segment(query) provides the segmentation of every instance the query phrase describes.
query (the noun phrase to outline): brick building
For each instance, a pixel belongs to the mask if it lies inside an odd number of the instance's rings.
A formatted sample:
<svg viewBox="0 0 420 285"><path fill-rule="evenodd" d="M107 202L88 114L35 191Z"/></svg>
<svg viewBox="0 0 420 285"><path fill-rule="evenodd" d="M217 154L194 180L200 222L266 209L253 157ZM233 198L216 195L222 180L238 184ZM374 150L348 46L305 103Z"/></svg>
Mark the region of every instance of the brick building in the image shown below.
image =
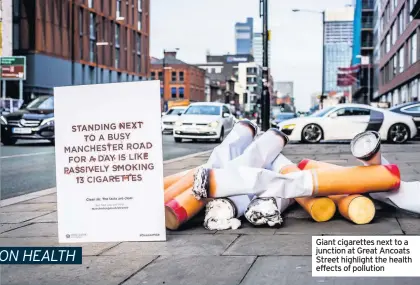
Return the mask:
<svg viewBox="0 0 420 285"><path fill-rule="evenodd" d="M191 101L205 101L205 70L177 59L177 52L165 52L163 59L151 58L151 79L160 80L161 82L161 97L164 102L187 99Z"/></svg>
<svg viewBox="0 0 420 285"><path fill-rule="evenodd" d="M420 46L419 42L420 28L420 20L416 19L412 14L416 15L416 1L412 0L383 0L381 4L380 21L381 28L380 43L380 57L379 64L380 72L378 96L380 102L389 102L392 106L411 101L418 101L420 98L420 88L419 84L420 76Z"/></svg>
<svg viewBox="0 0 420 285"><path fill-rule="evenodd" d="M141 80L147 77L150 71L149 52L150 0L35 0L31 1L15 0L13 4L13 54L27 56L27 79L24 83L24 97L26 101L38 95L53 93L53 87L60 86L131 81ZM11 89L17 87L9 83Z"/></svg>

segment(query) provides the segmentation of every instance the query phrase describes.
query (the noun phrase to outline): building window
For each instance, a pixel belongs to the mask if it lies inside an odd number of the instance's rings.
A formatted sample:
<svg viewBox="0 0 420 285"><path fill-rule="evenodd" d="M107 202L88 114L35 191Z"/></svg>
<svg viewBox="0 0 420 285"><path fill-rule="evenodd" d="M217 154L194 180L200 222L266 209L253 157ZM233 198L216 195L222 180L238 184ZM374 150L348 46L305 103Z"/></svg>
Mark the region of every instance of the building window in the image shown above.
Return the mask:
<svg viewBox="0 0 420 285"><path fill-rule="evenodd" d="M162 86L160 89L161 98L165 97L164 96L164 89Z"/></svg>
<svg viewBox="0 0 420 285"><path fill-rule="evenodd" d="M117 24L115 26L115 61L114 66L115 68L119 68L120 62L120 26L121 25Z"/></svg>
<svg viewBox="0 0 420 285"><path fill-rule="evenodd" d="M84 30L83 25L84 27L84 21L83 19L84 15L83 10L81 7L79 10L79 49L80 59L84 59L83 54L83 34Z"/></svg>
<svg viewBox="0 0 420 285"><path fill-rule="evenodd" d="M116 5L116 16L117 18L122 16L122 5L121 0L117 0Z"/></svg>
<svg viewBox="0 0 420 285"><path fill-rule="evenodd" d="M90 21L89 25L90 25L89 44L89 61L93 62L95 61L96 43L96 18L94 14L92 13L90 13Z"/></svg>
<svg viewBox="0 0 420 285"><path fill-rule="evenodd" d="M94 82L94 68L90 66L88 67L89 73L89 84L93 84Z"/></svg>
<svg viewBox="0 0 420 285"><path fill-rule="evenodd" d="M184 98L184 87L180 87L178 91L179 91L179 98Z"/></svg>
<svg viewBox="0 0 420 285"><path fill-rule="evenodd" d="M142 9L142 0L137 0L138 11L140 11L141 13Z"/></svg>
<svg viewBox="0 0 420 285"><path fill-rule="evenodd" d="M404 32L405 28L405 23L406 25L405 18L405 14L403 9L399 14L398 18L399 20L399 35L400 35Z"/></svg>
<svg viewBox="0 0 420 285"><path fill-rule="evenodd" d="M177 80L177 72L175 71L173 72L172 72L171 76L171 80L172 82L176 82Z"/></svg>
<svg viewBox="0 0 420 285"><path fill-rule="evenodd" d="M20 28L18 23L14 23L13 26L13 49L16 50L20 49Z"/></svg>
<svg viewBox="0 0 420 285"><path fill-rule="evenodd" d="M394 23L391 28L392 32L392 45L394 45L396 41L398 36L397 33L397 23Z"/></svg>
<svg viewBox="0 0 420 285"><path fill-rule="evenodd" d="M136 33L136 51L139 56L141 53L141 35L138 33Z"/></svg>
<svg viewBox="0 0 420 285"><path fill-rule="evenodd" d="M94 0L88 0L88 7L90 8L94 8Z"/></svg>
<svg viewBox="0 0 420 285"><path fill-rule="evenodd" d="M410 38L410 48L411 46L410 56L411 60L410 63L413 64L417 61L417 35L415 32Z"/></svg>
<svg viewBox="0 0 420 285"><path fill-rule="evenodd" d="M185 72L181 71L179 73L179 80L180 82L184 82L184 73Z"/></svg>
<svg viewBox="0 0 420 285"><path fill-rule="evenodd" d="M393 65L392 78L394 78L396 76L397 72L397 56L394 56L392 59Z"/></svg>
<svg viewBox="0 0 420 285"><path fill-rule="evenodd" d="M139 73L141 72L141 56L139 55L137 55L136 66L136 72Z"/></svg>
<svg viewBox="0 0 420 285"><path fill-rule="evenodd" d="M137 29L140 30L142 29L142 12L138 11L138 18L137 25Z"/></svg>
<svg viewBox="0 0 420 285"><path fill-rule="evenodd" d="M385 50L387 54L390 50L390 47L391 43L390 38L390 34L387 34L386 39L386 50Z"/></svg>
<svg viewBox="0 0 420 285"><path fill-rule="evenodd" d="M402 73L404 70L404 47L402 48L398 51L399 61L399 73Z"/></svg>
<svg viewBox="0 0 420 285"><path fill-rule="evenodd" d="M408 4L409 6L408 11L409 15L410 13L414 6L414 2L416 1L413 0L409 0L409 4ZM412 20L413 22L413 16L410 15L409 18L411 23Z"/></svg>
<svg viewBox="0 0 420 285"><path fill-rule="evenodd" d="M156 73L155 72L151 72L151 78L154 79L155 79L156 75Z"/></svg>
<svg viewBox="0 0 420 285"><path fill-rule="evenodd" d="M163 81L163 72L158 72L158 79L161 81Z"/></svg>
<svg viewBox="0 0 420 285"><path fill-rule="evenodd" d="M171 96L172 98L176 98L177 96L176 87L172 87L171 90Z"/></svg>
<svg viewBox="0 0 420 285"><path fill-rule="evenodd" d="M13 4L13 16L16 17L20 17L21 1L19 0L14 0L12 6Z"/></svg>

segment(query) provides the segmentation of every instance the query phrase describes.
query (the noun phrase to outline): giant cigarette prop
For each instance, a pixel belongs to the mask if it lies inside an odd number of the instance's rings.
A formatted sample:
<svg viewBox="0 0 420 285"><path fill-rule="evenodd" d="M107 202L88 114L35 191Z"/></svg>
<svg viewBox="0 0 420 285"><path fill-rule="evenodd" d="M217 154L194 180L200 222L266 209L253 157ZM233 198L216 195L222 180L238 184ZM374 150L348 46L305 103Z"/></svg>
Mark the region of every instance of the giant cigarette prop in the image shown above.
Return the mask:
<svg viewBox="0 0 420 285"><path fill-rule="evenodd" d="M287 144L288 140L287 136L275 129L270 129L251 143L248 148L246 148L243 154L223 165L228 168L233 169L237 166L241 165L257 167L262 167L265 165L270 165L277 155L282 151L283 147ZM186 195L182 195L181 205L177 201L180 199L174 199L178 196L173 197L172 200L165 201L166 205L166 214L167 220L166 224L169 229L176 229L191 218L205 206L205 203L197 203L193 195L189 195L191 188L187 187L188 191ZM195 181L188 176L188 186L192 185ZM188 208L189 212L183 210L182 208ZM185 212L192 213L185 215ZM176 183L178 183L185 178L183 178ZM181 193L184 191L180 191L177 193ZM167 192L165 191L165 197ZM173 216L170 218L167 216Z"/></svg>
<svg viewBox="0 0 420 285"><path fill-rule="evenodd" d="M398 191L386 192L370 193L370 196L375 199L395 207L414 213L420 214L420 181L409 182L401 181ZM380 145L381 147L380 135L375 132L369 131L360 134L353 139L351 143L351 151L354 156L365 165L388 165L389 163L381 154Z"/></svg>
<svg viewBox="0 0 420 285"><path fill-rule="evenodd" d="M400 175L398 167L395 165L379 166L370 166L348 167L333 169L315 169L281 175L269 170L256 168L244 167L225 169L215 169L199 168L196 173L194 184L192 191L197 199L208 198L216 198L247 194L261 195L263 192L267 191L266 195L270 197L292 198L316 196L324 196L344 194L358 194L363 193L394 190L399 188L400 182Z"/></svg>
<svg viewBox="0 0 420 285"><path fill-rule="evenodd" d="M211 230L218 230L237 229L241 226L241 222L238 218L243 215L252 198L251 196L243 195L226 198L215 199L207 203L206 208L204 223L204 228Z"/></svg>
<svg viewBox="0 0 420 285"><path fill-rule="evenodd" d="M374 205L372 201L368 198L362 195L356 194L350 195L333 195L329 197L337 206L341 215L347 219L357 224L366 224L371 222L375 215L376 210ZM317 161L305 159L301 161L298 165L299 168L303 170L323 168L342 168L344 167L324 162Z"/></svg>
<svg viewBox="0 0 420 285"><path fill-rule="evenodd" d="M256 134L256 126L249 121L245 120L237 123L223 142L214 149L205 166L217 168L226 164L226 162L239 156L249 145ZM169 185L166 189L165 187L164 198L165 203L169 201L175 197L193 186L195 169L179 173L180 178L174 182L172 181L176 179L168 179L174 183L165 183Z"/></svg>
<svg viewBox="0 0 420 285"><path fill-rule="evenodd" d="M304 197L300 198L295 198L295 199L315 221L320 222L324 222L330 220L334 215L336 211L336 207L333 201L327 197ZM301 169L290 161L290 160L283 156L283 167L280 168L279 173L284 174L301 171Z"/></svg>
<svg viewBox="0 0 420 285"><path fill-rule="evenodd" d="M245 217L251 224L259 226L267 224L271 227L283 222L281 215L287 207L294 203L294 199L285 199L277 197L270 197L269 193L264 193L252 200L245 212ZM288 166L290 161L281 154L279 154L272 164L270 168L273 172L277 173L281 173L281 170Z"/></svg>

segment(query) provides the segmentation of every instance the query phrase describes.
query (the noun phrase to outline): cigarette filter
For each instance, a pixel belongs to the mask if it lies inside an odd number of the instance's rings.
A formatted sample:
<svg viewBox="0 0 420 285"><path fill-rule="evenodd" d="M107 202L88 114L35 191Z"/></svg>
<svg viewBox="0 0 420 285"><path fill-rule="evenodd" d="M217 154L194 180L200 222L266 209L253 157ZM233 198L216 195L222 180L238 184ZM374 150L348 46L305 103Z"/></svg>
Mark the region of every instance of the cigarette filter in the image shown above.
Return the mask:
<svg viewBox="0 0 420 285"><path fill-rule="evenodd" d="M299 205L303 207L303 208L312 218L314 220L318 222L324 222L330 220L334 215L336 211L336 206L333 200L327 197L303 197L301 198L295 198ZM284 174L301 171L301 169L286 158L284 156L284 166L280 168L279 173Z"/></svg>
<svg viewBox="0 0 420 285"><path fill-rule="evenodd" d="M374 217L376 212L374 203L368 198L362 195L356 194L350 195L333 195L329 197L337 206L341 215L347 219L352 221L357 224L366 224L371 222ZM317 161L305 159L299 163L299 168L302 169L331 168L342 168L344 167L324 162Z"/></svg>
<svg viewBox="0 0 420 285"><path fill-rule="evenodd" d="M370 193L370 196L376 200L380 201L403 210L415 213L420 214L420 181L409 182L401 181L398 191ZM389 165L389 162L383 157L379 151L373 159L365 159L365 157L369 157L370 150L359 145L365 144L366 137L369 137L369 131L365 135L363 133L353 139L352 144L352 153L357 158L365 165ZM380 149L380 138L377 137L377 149Z"/></svg>
<svg viewBox="0 0 420 285"><path fill-rule="evenodd" d="M227 198L223 198L215 199L206 204L206 211L204 223L204 228L211 230L219 230L236 229L240 227L241 223L238 218L242 216L251 199L248 195L244 195Z"/></svg>

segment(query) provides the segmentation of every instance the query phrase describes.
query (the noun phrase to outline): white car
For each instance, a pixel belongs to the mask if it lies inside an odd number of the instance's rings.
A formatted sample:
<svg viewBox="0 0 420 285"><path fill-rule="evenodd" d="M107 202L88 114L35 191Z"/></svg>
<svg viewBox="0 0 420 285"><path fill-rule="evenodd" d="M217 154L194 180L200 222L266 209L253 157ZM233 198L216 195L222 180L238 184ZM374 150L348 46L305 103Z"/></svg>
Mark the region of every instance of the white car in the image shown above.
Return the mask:
<svg viewBox="0 0 420 285"><path fill-rule="evenodd" d="M234 117L231 113L227 105L221 103L207 102L194 103L190 104L183 114L179 117L174 126L173 134L175 142L182 142L183 139L204 139L215 140L219 142L223 141L224 137L233 129L234 123Z"/></svg>
<svg viewBox="0 0 420 285"><path fill-rule="evenodd" d="M170 132L172 135L174 124L178 119L181 114L186 110L187 106L183 106L181 107L173 107L166 112L162 117L161 127L162 129L162 133L166 132Z"/></svg>
<svg viewBox="0 0 420 285"><path fill-rule="evenodd" d="M381 139L395 143L405 143L406 141L415 137L417 133L417 128L411 116L395 113L387 110L360 104L339 104L335 106L325 108L309 116L290 119L282 122L277 126L293 141L300 141L308 143L317 143L323 140L351 140L358 134L365 131L370 130L379 132Z"/></svg>

